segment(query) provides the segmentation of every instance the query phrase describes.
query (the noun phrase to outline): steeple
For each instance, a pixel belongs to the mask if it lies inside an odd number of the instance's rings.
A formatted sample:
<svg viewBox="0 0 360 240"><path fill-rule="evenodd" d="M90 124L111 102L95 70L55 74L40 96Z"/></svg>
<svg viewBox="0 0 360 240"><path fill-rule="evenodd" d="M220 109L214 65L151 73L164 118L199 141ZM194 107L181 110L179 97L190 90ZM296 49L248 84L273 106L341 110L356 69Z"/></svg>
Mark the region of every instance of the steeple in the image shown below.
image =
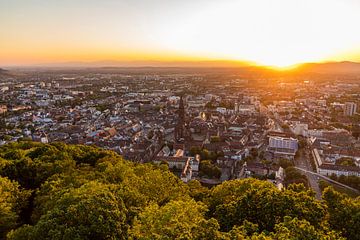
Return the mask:
<svg viewBox="0 0 360 240"><path fill-rule="evenodd" d="M181 119L184 123L185 117L185 111L184 107L183 96L180 96L179 106L178 115L180 121Z"/></svg>
<svg viewBox="0 0 360 240"><path fill-rule="evenodd" d="M185 135L185 109L184 105L183 96L180 96L178 114L178 119L177 124L175 128L174 135L176 143L182 139L184 139Z"/></svg>

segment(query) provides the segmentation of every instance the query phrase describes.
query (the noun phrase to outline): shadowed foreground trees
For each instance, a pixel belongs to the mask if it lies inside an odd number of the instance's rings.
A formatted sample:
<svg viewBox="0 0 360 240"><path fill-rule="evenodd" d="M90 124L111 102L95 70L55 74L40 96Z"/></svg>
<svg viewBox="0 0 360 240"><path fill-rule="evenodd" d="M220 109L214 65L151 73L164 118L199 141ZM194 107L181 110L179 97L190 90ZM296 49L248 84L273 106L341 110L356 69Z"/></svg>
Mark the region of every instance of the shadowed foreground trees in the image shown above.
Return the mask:
<svg viewBox="0 0 360 240"><path fill-rule="evenodd" d="M324 201L315 200L313 191L307 189L301 184L290 184L286 190L280 191L269 182L251 179L228 181L211 189L206 188L196 181L192 181L187 185L182 182L163 165L158 166L150 164L135 164L124 160L116 153L89 146L66 145L61 143L43 144L28 142L19 142L0 147L0 239L99 239L271 239L343 239L359 239L360 198L350 199L329 188L324 192Z"/></svg>

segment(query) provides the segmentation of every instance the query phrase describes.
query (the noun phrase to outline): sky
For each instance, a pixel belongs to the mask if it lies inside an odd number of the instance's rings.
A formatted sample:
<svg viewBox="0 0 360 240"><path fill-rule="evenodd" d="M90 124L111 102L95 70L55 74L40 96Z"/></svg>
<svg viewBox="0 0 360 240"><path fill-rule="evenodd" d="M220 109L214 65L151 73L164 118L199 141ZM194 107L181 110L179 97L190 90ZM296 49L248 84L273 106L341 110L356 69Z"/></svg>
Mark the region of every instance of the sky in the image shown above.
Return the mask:
<svg viewBox="0 0 360 240"><path fill-rule="evenodd" d="M71 62L116 61L189 61L230 60L250 62L255 64L282 67L305 62L334 61L360 61L360 0L354 0L100 0L0 0L0 65L24 65Z"/></svg>

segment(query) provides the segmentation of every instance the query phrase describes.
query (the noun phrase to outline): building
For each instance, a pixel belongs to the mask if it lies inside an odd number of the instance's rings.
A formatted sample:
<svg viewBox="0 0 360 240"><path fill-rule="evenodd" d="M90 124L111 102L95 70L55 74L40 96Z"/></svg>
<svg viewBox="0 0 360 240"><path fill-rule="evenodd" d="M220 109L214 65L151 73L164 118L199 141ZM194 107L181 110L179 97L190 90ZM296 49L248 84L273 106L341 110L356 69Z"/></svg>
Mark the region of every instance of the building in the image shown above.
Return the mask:
<svg viewBox="0 0 360 240"><path fill-rule="evenodd" d="M325 176L329 176L333 175L340 176L342 175L347 176L360 176L360 168L359 166L355 166L337 165L335 163L331 164L327 163L323 159L321 152L324 152L320 150L320 151L316 148L315 147L312 151L312 156L315 162L316 166L316 171L320 174Z"/></svg>
<svg viewBox="0 0 360 240"><path fill-rule="evenodd" d="M293 133L297 136L302 136L307 137L308 135L308 124L304 123L301 123L300 122L293 124L290 128L290 129L292 132Z"/></svg>
<svg viewBox="0 0 360 240"><path fill-rule="evenodd" d="M222 107L218 107L217 106L216 111L222 114L226 114L227 110L226 108Z"/></svg>
<svg viewBox="0 0 360 240"><path fill-rule="evenodd" d="M274 136L270 136L269 139L268 151L272 153L273 153L274 157L277 158L282 158L293 159L298 149L298 140L293 138Z"/></svg>
<svg viewBox="0 0 360 240"><path fill-rule="evenodd" d="M5 105L0 105L0 114L6 113L7 111L7 106Z"/></svg>
<svg viewBox="0 0 360 240"><path fill-rule="evenodd" d="M357 104L353 102L346 102L344 106L344 115L347 116L353 116L356 112L357 108Z"/></svg>
<svg viewBox="0 0 360 240"><path fill-rule="evenodd" d="M234 106L234 111L237 112L238 112L239 108L239 104L237 103L235 103Z"/></svg>
<svg viewBox="0 0 360 240"><path fill-rule="evenodd" d="M154 160L152 161L156 164L160 164L166 162L168 165L169 169L177 171L181 171L180 177L182 181L187 182L191 180L195 171L196 175L199 170L200 159L199 155L195 155L197 157L185 156L185 151L182 149L178 149L171 151L167 145L165 145L158 153Z"/></svg>
<svg viewBox="0 0 360 240"><path fill-rule="evenodd" d="M334 175L339 176L343 175L346 176L355 176L360 177L360 169L359 167L351 166L336 165L326 164L322 164L318 169L318 173L325 176L329 176Z"/></svg>
<svg viewBox="0 0 360 240"><path fill-rule="evenodd" d="M185 118L185 109L182 95L180 98L178 113L178 120L174 130L174 134L175 142L180 142L182 141L191 139L191 133L188 127L188 125Z"/></svg>

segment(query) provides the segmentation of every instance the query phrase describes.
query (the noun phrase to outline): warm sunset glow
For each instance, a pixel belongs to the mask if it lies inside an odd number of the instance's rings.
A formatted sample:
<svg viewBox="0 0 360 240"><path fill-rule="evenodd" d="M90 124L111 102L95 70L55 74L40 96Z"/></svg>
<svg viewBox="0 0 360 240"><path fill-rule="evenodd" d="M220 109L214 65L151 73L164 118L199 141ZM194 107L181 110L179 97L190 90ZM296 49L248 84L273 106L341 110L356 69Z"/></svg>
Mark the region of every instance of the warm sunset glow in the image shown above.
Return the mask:
<svg viewBox="0 0 360 240"><path fill-rule="evenodd" d="M360 61L360 31L356 28L360 20L360 2L356 0L229 0L222 1L212 0L193 0L171 1L167 0L101 1L91 0L87 1L73 0L56 1L22 0L6 0L0 2L0 65L48 63L74 61L101 61L106 60L135 61L154 60L158 61L211 60L224 59L254 62L258 64L279 67L287 67L298 63L339 60Z"/></svg>

